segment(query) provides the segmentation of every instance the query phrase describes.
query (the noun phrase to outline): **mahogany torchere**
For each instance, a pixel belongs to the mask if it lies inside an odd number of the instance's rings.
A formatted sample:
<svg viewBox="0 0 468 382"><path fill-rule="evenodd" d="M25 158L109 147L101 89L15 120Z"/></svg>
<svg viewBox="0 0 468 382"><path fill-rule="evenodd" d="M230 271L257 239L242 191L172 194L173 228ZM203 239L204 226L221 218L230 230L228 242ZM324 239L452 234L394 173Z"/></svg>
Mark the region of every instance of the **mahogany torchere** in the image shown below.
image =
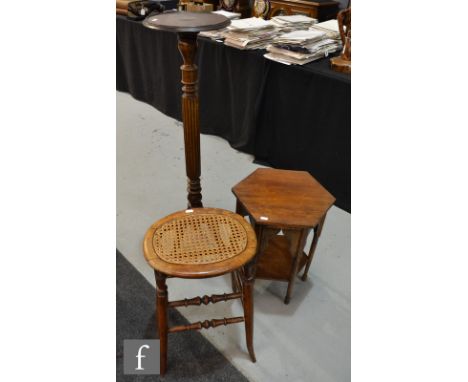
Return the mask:
<svg viewBox="0 0 468 382"><path fill-rule="evenodd" d="M197 89L197 67L194 62L197 45L197 34L201 31L225 28L230 22L226 17L214 14L178 12L156 15L145 20L144 25L150 28L176 32L178 36L178 47L183 58L182 73L182 105L186 166L188 181L188 203L189 209L172 214L154 223L148 230L145 236L143 246L145 258L155 272L157 297L156 313L160 345L160 374L164 376L167 366L167 334L188 330L198 330L241 322L245 322L247 348L253 362L256 361L253 346L253 290L255 259L257 243L255 233L243 217L226 210L210 208L203 208L200 181L200 144L199 107ZM236 271L242 276L243 287L234 293L199 297L169 302L166 281L166 277L195 278L205 278L218 276ZM167 321L167 308L214 303L240 298L244 309L244 316L209 320L169 328Z"/></svg>
<svg viewBox="0 0 468 382"><path fill-rule="evenodd" d="M177 32L178 38L178 46L184 63L181 67L182 77L182 116L184 128L186 171L188 179L188 207L202 207L202 200L200 180L200 142L199 109L197 86L198 67L194 64L197 47L197 36L200 31L221 29L229 25L230 21L224 16L208 13L177 12L173 13L162 14L147 18L143 23L148 28Z"/></svg>

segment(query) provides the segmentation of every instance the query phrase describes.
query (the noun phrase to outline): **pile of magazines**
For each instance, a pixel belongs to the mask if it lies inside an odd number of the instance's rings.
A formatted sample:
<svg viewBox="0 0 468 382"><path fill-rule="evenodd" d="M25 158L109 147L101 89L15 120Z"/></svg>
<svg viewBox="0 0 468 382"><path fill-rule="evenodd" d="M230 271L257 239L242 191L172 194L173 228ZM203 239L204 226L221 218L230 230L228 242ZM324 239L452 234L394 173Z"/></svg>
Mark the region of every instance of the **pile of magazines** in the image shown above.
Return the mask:
<svg viewBox="0 0 468 382"><path fill-rule="evenodd" d="M289 65L293 64L302 65L319 59L328 56L328 54L333 53L342 49L342 45L340 40L328 38L326 32L314 29L304 30L295 31L283 34L274 38L271 44L266 47L268 52L264 56L268 59Z"/></svg>
<svg viewBox="0 0 468 382"><path fill-rule="evenodd" d="M267 53L263 56L269 59L288 65L294 64L301 65L323 58L342 49L342 45L339 34L337 20L332 20L320 23L315 19L302 15L291 15L287 16L277 16L268 21L261 18L254 17L243 19L234 19L226 29L202 32L199 34L220 41L224 40L225 45L243 50L254 49L266 49Z"/></svg>
<svg viewBox="0 0 468 382"><path fill-rule="evenodd" d="M222 9L217 11L211 12L213 13L222 15L226 17L231 20L240 19L241 15L241 13L234 12L230 12Z"/></svg>
<svg viewBox="0 0 468 382"><path fill-rule="evenodd" d="M224 35L224 44L239 49L264 49L269 43L273 41L273 38L279 34L279 32L271 21L267 21L261 18L252 17L238 20L233 20L230 26L227 27L227 31Z"/></svg>
<svg viewBox="0 0 468 382"><path fill-rule="evenodd" d="M312 26L311 29L321 31L325 33L327 38L335 39L340 41L340 37L338 23L336 19L333 19L328 21L319 23Z"/></svg>
<svg viewBox="0 0 468 382"><path fill-rule="evenodd" d="M221 41L223 40L225 35L228 31L228 30L229 29L225 28L223 29L207 31L203 31L198 34L201 36L210 38L214 40ZM241 17L241 13L230 12L223 10L213 11L212 13L223 15L231 20L235 20L240 18Z"/></svg>
<svg viewBox="0 0 468 382"><path fill-rule="evenodd" d="M279 16L276 16L271 19L274 25L280 29L284 31L300 30L307 29L313 25L317 23L317 19L311 18L307 16L303 15L283 15Z"/></svg>

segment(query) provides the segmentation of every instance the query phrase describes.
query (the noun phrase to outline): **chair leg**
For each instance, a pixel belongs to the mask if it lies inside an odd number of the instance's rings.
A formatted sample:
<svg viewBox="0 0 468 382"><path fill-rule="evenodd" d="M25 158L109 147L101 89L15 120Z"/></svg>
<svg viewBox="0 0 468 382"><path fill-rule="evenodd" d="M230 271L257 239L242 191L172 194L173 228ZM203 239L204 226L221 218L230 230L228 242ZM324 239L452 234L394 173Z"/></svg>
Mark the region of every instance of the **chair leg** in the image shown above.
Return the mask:
<svg viewBox="0 0 468 382"><path fill-rule="evenodd" d="M247 348L250 356L252 360L252 362L256 362L256 359L253 346L254 317L253 314L253 296L254 274L254 268L255 266L253 262L246 265L243 272L244 276L243 282L242 284L243 296L244 318L245 322L246 338Z"/></svg>
<svg viewBox="0 0 468 382"><path fill-rule="evenodd" d="M231 273L231 277L232 289L234 293L237 293L242 292L242 288L243 272L242 268Z"/></svg>
<svg viewBox="0 0 468 382"><path fill-rule="evenodd" d="M155 312L156 312L155 316L156 328L155 338L158 339L160 339L159 330L159 322L158 317L157 300L156 303L156 307Z"/></svg>
<svg viewBox="0 0 468 382"><path fill-rule="evenodd" d="M156 339L160 339L159 331L159 327L158 310L158 297L157 290L156 290L155 309L155 318L154 316L156 330L155 331L155 337ZM158 272L154 271L155 278L156 280L156 285L157 283L157 273ZM156 286L157 288L157 285Z"/></svg>
<svg viewBox="0 0 468 382"><path fill-rule="evenodd" d="M167 368L167 344L168 336L167 313L168 297L166 281L166 276L163 274L155 271L156 278L157 294L157 316L158 330L160 342L160 374L162 377L165 373Z"/></svg>

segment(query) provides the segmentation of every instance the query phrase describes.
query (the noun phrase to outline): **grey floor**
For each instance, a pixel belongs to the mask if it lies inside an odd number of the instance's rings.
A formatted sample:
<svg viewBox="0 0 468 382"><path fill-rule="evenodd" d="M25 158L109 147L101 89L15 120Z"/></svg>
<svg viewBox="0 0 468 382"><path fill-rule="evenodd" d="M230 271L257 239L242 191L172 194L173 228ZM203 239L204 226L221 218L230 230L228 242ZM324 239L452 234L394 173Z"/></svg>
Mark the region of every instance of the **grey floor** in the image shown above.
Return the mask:
<svg viewBox="0 0 468 382"><path fill-rule="evenodd" d="M350 380L351 315L350 288L350 214L333 206L330 211L306 282L297 280L291 303L284 306L282 299L286 290L286 283L257 280L255 287L255 349L258 363L253 364L248 357L242 324L202 331L203 335L237 368L251 381L310 381L325 382ZM117 247L131 264L149 281L154 284L152 269L147 266L142 253L142 239L147 229L155 220L186 207L186 183L184 161L182 125L148 105L137 101L127 94L117 92ZM205 206L235 210L235 201L230 188L260 166L253 164L251 156L232 149L226 141L218 137L201 135L203 201ZM190 280L172 279L168 281L170 299L174 299L230 291L229 276L203 280ZM243 312L238 301L206 306L179 309L188 321L236 315Z"/></svg>

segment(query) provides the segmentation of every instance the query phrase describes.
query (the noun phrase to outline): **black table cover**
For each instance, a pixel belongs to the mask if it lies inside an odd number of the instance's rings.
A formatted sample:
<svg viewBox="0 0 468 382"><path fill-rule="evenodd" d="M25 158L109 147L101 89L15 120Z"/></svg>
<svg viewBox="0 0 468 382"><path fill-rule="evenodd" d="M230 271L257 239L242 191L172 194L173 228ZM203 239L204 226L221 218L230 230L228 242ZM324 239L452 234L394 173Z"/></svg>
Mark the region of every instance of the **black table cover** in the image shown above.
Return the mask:
<svg viewBox="0 0 468 382"><path fill-rule="evenodd" d="M197 58L199 70L200 125L202 133L220 136L227 140L233 148L254 155L257 161L263 162L277 168L308 171L336 197L338 206L350 212L350 180L351 76L329 70L329 58L302 66L289 66L270 61L263 57L264 50L242 51L199 36ZM173 33L147 29L139 22L134 22L118 15L117 20L117 90L130 93L134 98L152 105L168 116L181 120L181 100L180 67L182 60L177 48L177 37Z"/></svg>

